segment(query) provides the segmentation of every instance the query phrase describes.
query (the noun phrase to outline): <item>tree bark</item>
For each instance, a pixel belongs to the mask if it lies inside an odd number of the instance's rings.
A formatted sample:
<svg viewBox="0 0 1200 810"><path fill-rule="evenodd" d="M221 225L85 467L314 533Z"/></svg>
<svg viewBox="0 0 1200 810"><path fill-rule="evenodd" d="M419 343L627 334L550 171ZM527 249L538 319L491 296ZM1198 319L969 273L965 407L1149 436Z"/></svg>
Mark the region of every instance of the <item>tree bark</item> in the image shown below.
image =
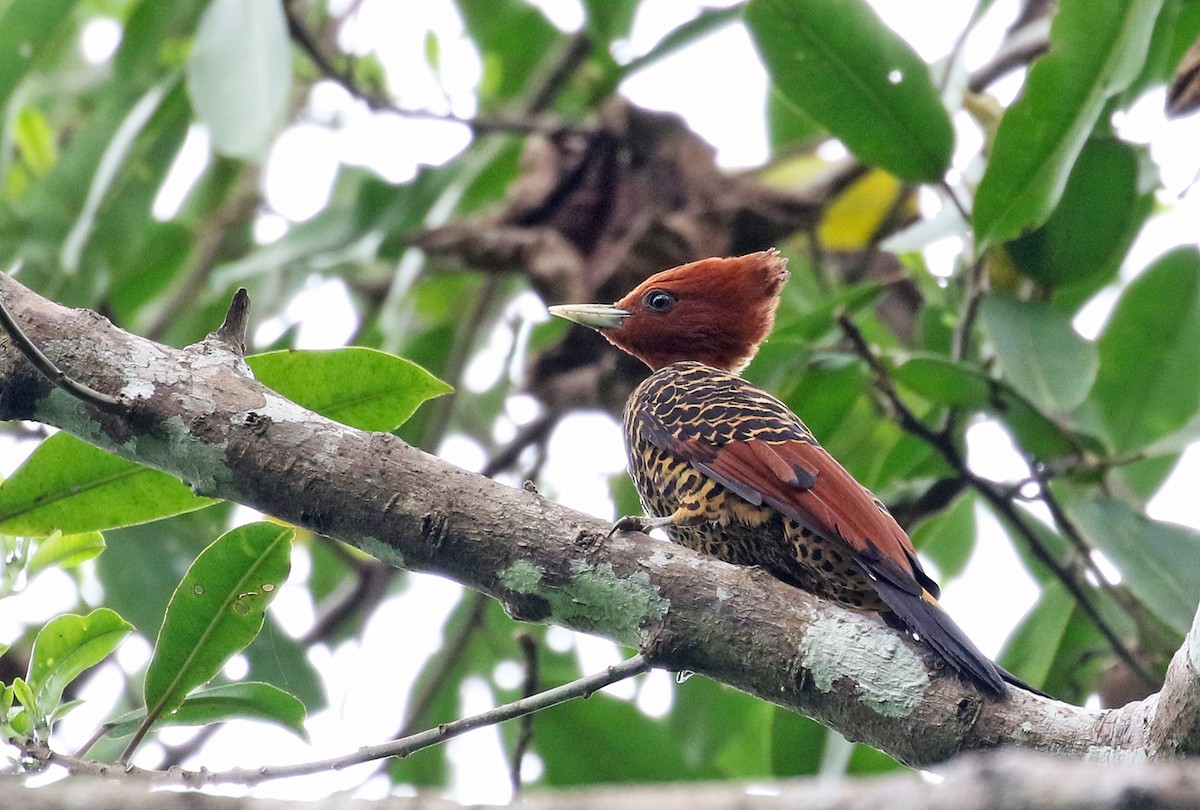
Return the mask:
<svg viewBox="0 0 1200 810"><path fill-rule="evenodd" d="M915 767L941 763L960 751L1015 745L1035 750L1109 760L1163 757L1193 752L1200 737L1200 642L1196 625L1172 663L1163 692L1117 710L1090 710L1014 690L1007 701L987 698L940 666L930 650L888 628L875 616L846 610L788 586L759 570L728 565L645 535L624 533L607 539L608 523L445 463L389 435L356 430L309 412L256 382L239 355L215 336L180 351L131 335L91 311L62 308L0 274L0 299L35 345L72 378L129 406L123 414L98 410L57 387L31 365L7 335L0 335L0 419L30 419L62 428L104 449L179 477L201 495L227 499L345 541L394 566L438 574L499 599L518 620L555 623L643 649L662 667L694 671L803 714Z"/></svg>

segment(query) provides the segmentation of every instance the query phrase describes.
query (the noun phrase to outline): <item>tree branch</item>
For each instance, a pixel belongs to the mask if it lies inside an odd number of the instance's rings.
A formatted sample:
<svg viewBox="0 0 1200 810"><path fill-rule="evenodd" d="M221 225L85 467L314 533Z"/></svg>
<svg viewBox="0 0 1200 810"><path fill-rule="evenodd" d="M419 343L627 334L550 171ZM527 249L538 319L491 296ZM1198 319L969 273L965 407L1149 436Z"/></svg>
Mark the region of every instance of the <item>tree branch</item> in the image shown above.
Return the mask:
<svg viewBox="0 0 1200 810"><path fill-rule="evenodd" d="M373 110L393 113L404 117L462 124L477 134L505 133L514 134L573 132L589 132L586 127L538 119L533 117L493 118L479 116L467 118L449 113L440 113L427 110L400 107L384 95L363 88L352 74L337 67L324 51L302 20L294 2L287 2L284 8L290 36L324 77L340 86ZM573 43L569 48L572 53L579 47ZM557 85L551 92L557 92ZM584 38L584 48L588 47Z"/></svg>
<svg viewBox="0 0 1200 810"><path fill-rule="evenodd" d="M60 765L75 775L142 780L154 783L196 787L218 784L234 784L250 786L273 780L339 770L377 760L393 757L406 757L418 751L447 741L470 731L528 715L576 698L584 698L609 685L648 671L653 664L640 653L603 671L472 716L440 725L385 744L363 747L353 753L329 759L286 766L263 766L251 769L236 768L225 771L189 771L179 768L163 771L142 769L119 760L116 765L83 760L55 752L42 740L32 740L22 745L24 755L47 765Z"/></svg>
<svg viewBox="0 0 1200 810"><path fill-rule="evenodd" d="M753 782L694 782L647 785L607 785L567 790L541 790L522 796L519 806L525 810L662 810L672 808L695 810L792 810L865 810L883 807L934 810L992 810L1000 805L1007 810L1128 810L1135 807L1181 810L1200 805L1200 764L1193 760L1147 763L1101 764L1006 750L992 754L962 757L941 770L937 781L912 772L867 778L835 780L824 777ZM280 801L149 790L143 783L68 779L19 794L20 806L29 810L243 810L280 810ZM411 797L390 796L370 803L371 810L465 810L461 804L424 793ZM337 810L368 805L337 795L302 804L304 810Z"/></svg>
<svg viewBox="0 0 1200 810"><path fill-rule="evenodd" d="M1010 744L1040 750L1113 759L1134 756L1162 757L1192 750L1200 739L1200 642L1193 631L1170 668L1163 693L1116 710L1078 708L1016 690L1008 700L991 700L942 668L930 650L890 629L875 615L850 612L792 587L757 569L732 566L637 533L604 539L608 523L458 468L386 434L361 432L309 412L257 383L227 345L213 337L179 351L133 336L92 313L55 305L0 274L0 302L17 314L26 333L69 374L101 392L123 392L138 418L89 410L56 390L9 340L0 340L0 419L28 419L55 425L110 451L178 476L201 494L235 501L347 542L395 566L438 574L499 599L516 619L554 623L643 649L662 667L700 673L810 717L918 767L943 761L960 751Z"/></svg>
<svg viewBox="0 0 1200 810"><path fill-rule="evenodd" d="M33 366L54 384L80 401L110 413L123 413L127 407L117 399L76 381L66 374L37 347L23 331L4 305L0 301L0 325L13 343Z"/></svg>
<svg viewBox="0 0 1200 810"><path fill-rule="evenodd" d="M1012 501L1011 492L1006 492L970 470L962 453L946 432L933 430L915 415L900 397L887 370L879 360L855 323L846 314L838 317L839 325L859 356L866 362L874 376L876 388L883 394L901 428L924 441L940 454L950 467L1000 515L1006 520L1025 542L1030 551L1062 584L1082 611L1104 637L1116 655L1145 683L1152 688L1157 685L1157 680L1126 644L1088 596L1085 584L1066 566L1058 561L1041 540ZM1085 555L1084 564L1092 564L1090 556Z"/></svg>

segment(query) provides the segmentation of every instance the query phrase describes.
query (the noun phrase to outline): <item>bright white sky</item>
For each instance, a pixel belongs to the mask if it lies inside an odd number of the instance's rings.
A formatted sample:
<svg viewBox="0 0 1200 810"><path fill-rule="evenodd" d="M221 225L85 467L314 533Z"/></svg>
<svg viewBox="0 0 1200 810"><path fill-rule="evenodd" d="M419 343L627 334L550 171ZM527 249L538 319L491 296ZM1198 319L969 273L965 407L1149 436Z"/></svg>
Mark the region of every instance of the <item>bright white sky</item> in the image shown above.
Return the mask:
<svg viewBox="0 0 1200 810"><path fill-rule="evenodd" d="M398 724L408 683L440 639L437 618L451 608L459 589L433 577L414 577L411 589L382 606L359 639L314 652L314 662L329 682L330 708L309 719L313 749L278 730L237 723L218 734L192 763L212 769L311 760L383 740ZM267 199L274 211L259 222L257 236L267 242L322 209L340 164L367 165L394 183L412 178L419 164L437 164L455 157L470 141L464 126L373 113L328 82L315 88L306 120L282 133L264 172ZM627 80L621 90L640 106L676 111L718 149L718 159L729 168L759 165L769 156L762 113L767 83L744 29L735 24ZM365 0L343 36L342 47L358 53L377 52L401 105L472 115L481 66L450 0L411 3ZM1122 274L1127 278L1172 245L1195 242L1200 193L1185 193L1200 167L1200 116L1168 124L1162 117L1162 90L1151 93L1121 125L1123 136L1149 145L1166 181L1165 211L1146 228ZM996 526L982 537L966 573L948 586L943 602L985 652L996 655L1010 630L1035 599L1036 590ZM555 482L558 500L601 517L612 518L607 479L625 466L619 430L606 415L581 414L565 419L551 438L546 480ZM341 282L316 282L258 335L265 340L296 322L305 347L341 346L353 330L353 313ZM879 12L928 61L945 57L973 5L959 0L925 0L918 15L905 0L871 0ZM510 794L495 732L485 729L449 744L457 762L471 762L472 778L457 778L451 797L465 802L502 801ZM72 586L53 574L44 574L0 615L0 638L12 637L20 625L45 619L72 606L64 598ZM1028 472L1001 429L993 423L980 423L967 434L972 468L995 480L1020 481ZM631 38L617 49L622 60L644 53L665 33L705 6L691 0L646 0L640 7ZM1194 495L1200 456L1192 450L1149 510L1153 517L1200 526ZM110 664L85 697L90 701L60 725L62 749L73 750L108 713L121 678ZM208 159L207 135L196 127L154 208L157 217L170 218ZM256 793L300 800L359 786L372 767L264 786ZM1017 6L1016 0L999 0L964 48L965 68L979 67L992 53ZM469 367L466 387L480 391L496 379L514 335L501 326L484 354ZM274 608L286 627L299 635L313 619L313 609L304 587L283 588ZM613 645L559 630L550 639L558 647L575 644L588 671L616 659ZM87 57L102 61L116 48L120 31L115 23L98 22L86 30L82 46ZM637 703L654 714L666 709L670 694L669 675L657 672L641 680ZM580 0L535 0L557 26L574 31L584 20ZM447 439L442 454L465 467L481 467L484 452L462 436ZM972 124L961 119L955 168L969 175L980 138ZM1088 308L1075 325L1085 336L1096 334L1116 295L1109 293ZM117 654L122 666L133 670L148 658L148 644L130 639ZM529 398L515 397L508 410L513 421L497 428L502 435L534 415ZM946 268L959 246L951 240L925 249L931 268ZM513 303L513 314L534 320L546 317L541 303L531 294ZM464 691L469 713L490 706L490 691L476 683ZM11 473L28 448L0 447L0 472ZM436 76L425 63L426 38L433 32L442 59ZM1020 85L1015 75L992 88L1006 103ZM378 798L388 786L379 778L359 787L357 795ZM499 666L497 676L515 685L520 670L512 663ZM304 583L308 559L297 553L292 581ZM634 686L622 683L611 691L633 698ZM168 742L187 739L191 731L164 734ZM236 658L229 671L236 678L246 665ZM525 770L534 777L539 766L535 760ZM330 328L331 310L343 319ZM936 212L935 197L921 202ZM336 10L349 0L332 0Z"/></svg>

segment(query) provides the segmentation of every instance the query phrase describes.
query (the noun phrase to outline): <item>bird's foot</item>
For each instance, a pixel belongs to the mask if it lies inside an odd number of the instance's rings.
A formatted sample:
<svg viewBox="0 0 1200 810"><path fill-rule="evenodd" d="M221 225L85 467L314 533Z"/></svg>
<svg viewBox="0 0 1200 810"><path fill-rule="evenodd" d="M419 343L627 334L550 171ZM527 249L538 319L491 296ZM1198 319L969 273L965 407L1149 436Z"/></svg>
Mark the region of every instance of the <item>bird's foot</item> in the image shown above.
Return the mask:
<svg viewBox="0 0 1200 810"><path fill-rule="evenodd" d="M620 532L644 532L649 530L652 520L643 516L631 515L622 517L613 524L607 536L610 537L614 534Z"/></svg>

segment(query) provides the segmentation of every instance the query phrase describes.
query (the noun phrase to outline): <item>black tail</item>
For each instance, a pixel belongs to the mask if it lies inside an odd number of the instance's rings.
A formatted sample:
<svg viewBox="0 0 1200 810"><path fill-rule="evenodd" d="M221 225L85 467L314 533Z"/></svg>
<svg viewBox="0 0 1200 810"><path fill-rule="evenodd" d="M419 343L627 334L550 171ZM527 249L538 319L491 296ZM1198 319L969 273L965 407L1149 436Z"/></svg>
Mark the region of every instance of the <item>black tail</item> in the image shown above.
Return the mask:
<svg viewBox="0 0 1200 810"><path fill-rule="evenodd" d="M904 626L926 643L959 674L989 694L1003 698L1008 694L1006 683L1045 697L1049 696L1025 683L993 662L981 652L943 609L933 599L915 595L889 582L881 576L872 582L880 596Z"/></svg>

